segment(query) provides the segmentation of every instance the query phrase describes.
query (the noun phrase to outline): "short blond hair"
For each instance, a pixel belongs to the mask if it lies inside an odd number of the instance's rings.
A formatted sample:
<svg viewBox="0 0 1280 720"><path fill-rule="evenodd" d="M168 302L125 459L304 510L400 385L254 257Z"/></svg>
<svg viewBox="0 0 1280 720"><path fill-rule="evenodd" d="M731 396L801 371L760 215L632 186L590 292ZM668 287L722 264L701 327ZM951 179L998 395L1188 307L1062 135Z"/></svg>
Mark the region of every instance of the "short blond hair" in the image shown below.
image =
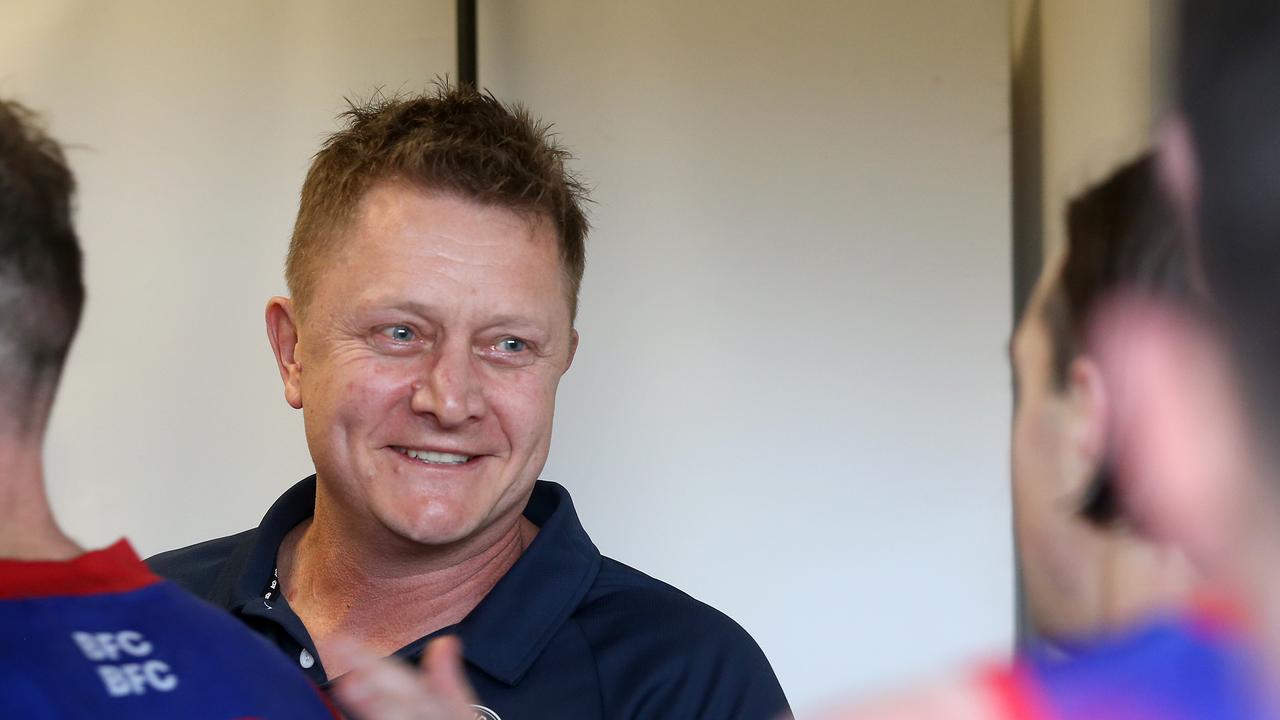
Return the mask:
<svg viewBox="0 0 1280 720"><path fill-rule="evenodd" d="M286 280L297 307L306 308L318 276L318 262L337 245L355 217L361 199L375 182L391 179L407 181L421 187L455 193L479 203L507 208L530 217L545 217L555 224L572 317L576 317L578 296L585 267L585 241L589 226L583 206L589 201L585 187L567 166L572 157L550 134L550 126L533 118L523 106L503 104L491 94L439 83L430 93L409 97L380 97L344 112L345 127L328 138L314 158L302 188L299 209L286 262Z"/></svg>

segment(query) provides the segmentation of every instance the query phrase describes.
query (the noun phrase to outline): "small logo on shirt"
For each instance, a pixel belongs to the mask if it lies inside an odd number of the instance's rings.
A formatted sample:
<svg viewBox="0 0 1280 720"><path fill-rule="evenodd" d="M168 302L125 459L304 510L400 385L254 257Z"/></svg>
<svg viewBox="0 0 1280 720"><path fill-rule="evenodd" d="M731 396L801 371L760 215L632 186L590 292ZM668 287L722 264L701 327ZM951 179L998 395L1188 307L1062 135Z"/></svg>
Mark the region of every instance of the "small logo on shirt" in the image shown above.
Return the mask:
<svg viewBox="0 0 1280 720"><path fill-rule="evenodd" d="M501 720L500 716L497 713L490 709L479 705L473 705L472 708L476 711L475 720Z"/></svg>
<svg viewBox="0 0 1280 720"><path fill-rule="evenodd" d="M130 630L116 632L72 632L71 638L89 661L93 662L108 694L113 697L124 697L132 695L142 695L149 691L166 692L174 690L178 684L178 678L164 661L150 657L154 647L141 633Z"/></svg>

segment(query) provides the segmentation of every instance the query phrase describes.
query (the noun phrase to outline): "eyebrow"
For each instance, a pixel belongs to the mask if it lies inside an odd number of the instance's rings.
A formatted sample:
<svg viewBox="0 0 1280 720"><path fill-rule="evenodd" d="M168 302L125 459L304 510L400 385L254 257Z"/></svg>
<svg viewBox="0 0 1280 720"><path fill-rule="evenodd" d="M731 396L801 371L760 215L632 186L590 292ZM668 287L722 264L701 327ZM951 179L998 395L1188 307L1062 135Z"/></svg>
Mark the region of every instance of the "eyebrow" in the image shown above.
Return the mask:
<svg viewBox="0 0 1280 720"><path fill-rule="evenodd" d="M530 331L550 335L550 328L531 317L507 314L495 317L484 324L484 330L490 330L498 328L509 328L519 331Z"/></svg>
<svg viewBox="0 0 1280 720"><path fill-rule="evenodd" d="M434 307L410 300L406 301L397 302L388 306L392 309L411 312L424 317L428 317L434 314L435 308Z"/></svg>
<svg viewBox="0 0 1280 720"><path fill-rule="evenodd" d="M484 322L481 330L486 331L498 328L511 328L515 330L536 332L543 333L548 331L544 324L529 316L508 313L498 315ZM429 319L434 318L439 309L434 306L411 300L407 300L389 305L391 309L410 312Z"/></svg>

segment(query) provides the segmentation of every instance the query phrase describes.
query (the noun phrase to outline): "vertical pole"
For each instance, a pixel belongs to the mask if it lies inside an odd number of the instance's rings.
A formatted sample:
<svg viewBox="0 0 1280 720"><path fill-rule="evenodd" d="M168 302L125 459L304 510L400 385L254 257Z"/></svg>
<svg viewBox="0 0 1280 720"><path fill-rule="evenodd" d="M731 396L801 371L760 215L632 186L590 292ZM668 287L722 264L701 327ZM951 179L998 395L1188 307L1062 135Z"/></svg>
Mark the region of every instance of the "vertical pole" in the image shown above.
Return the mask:
<svg viewBox="0 0 1280 720"><path fill-rule="evenodd" d="M1038 0L1029 0L1029 10L1025 18L1025 33L1019 57L1011 57L1011 90L1012 240L1012 332L1021 317L1042 269L1047 222L1061 222L1061 217L1046 218L1044 206L1044 151L1045 143L1043 81L1042 3ZM1034 644L1038 637L1030 620L1020 558L1021 551L1014 536L1015 575L1015 624L1017 645L1021 648Z"/></svg>
<svg viewBox="0 0 1280 720"><path fill-rule="evenodd" d="M478 89L477 52L476 0L457 0L457 81L459 86L468 86Z"/></svg>

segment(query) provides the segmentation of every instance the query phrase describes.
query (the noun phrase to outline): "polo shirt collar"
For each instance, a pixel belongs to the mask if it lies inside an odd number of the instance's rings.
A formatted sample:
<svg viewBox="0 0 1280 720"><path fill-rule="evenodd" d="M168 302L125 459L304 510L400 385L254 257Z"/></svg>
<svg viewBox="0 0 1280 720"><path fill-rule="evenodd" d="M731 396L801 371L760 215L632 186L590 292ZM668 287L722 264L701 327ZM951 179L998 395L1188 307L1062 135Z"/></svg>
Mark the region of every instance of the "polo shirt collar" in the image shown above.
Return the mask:
<svg viewBox="0 0 1280 720"><path fill-rule="evenodd" d="M262 600L263 590L275 573L278 550L286 535L294 528L314 515L316 491L316 476L312 475L297 483L280 496L267 511L251 540L235 550L236 557L226 564L224 573L234 573L233 577L221 578L217 585L234 588L231 609L237 611L244 606Z"/></svg>
<svg viewBox="0 0 1280 720"><path fill-rule="evenodd" d="M568 492L558 484L539 480L523 514L540 528L538 535L508 572L458 627L467 660L508 685L517 684L555 634L578 608L595 580L601 565L601 556L581 525Z"/></svg>
<svg viewBox="0 0 1280 720"><path fill-rule="evenodd" d="M518 560L472 612L459 623L408 645L396 654L416 659L429 639L440 634L453 633L462 638L466 660L502 683L516 685L560 628L582 602L599 572L602 558L579 521L568 491L557 483L538 480L523 513L540 531ZM314 475L294 485L273 504L251 540L236 550L242 561L227 563L227 572L239 571L239 578L222 578L218 585L234 586L236 597L226 604L234 612L261 600L261 594L275 568L277 551L286 534L314 514L316 483Z"/></svg>

